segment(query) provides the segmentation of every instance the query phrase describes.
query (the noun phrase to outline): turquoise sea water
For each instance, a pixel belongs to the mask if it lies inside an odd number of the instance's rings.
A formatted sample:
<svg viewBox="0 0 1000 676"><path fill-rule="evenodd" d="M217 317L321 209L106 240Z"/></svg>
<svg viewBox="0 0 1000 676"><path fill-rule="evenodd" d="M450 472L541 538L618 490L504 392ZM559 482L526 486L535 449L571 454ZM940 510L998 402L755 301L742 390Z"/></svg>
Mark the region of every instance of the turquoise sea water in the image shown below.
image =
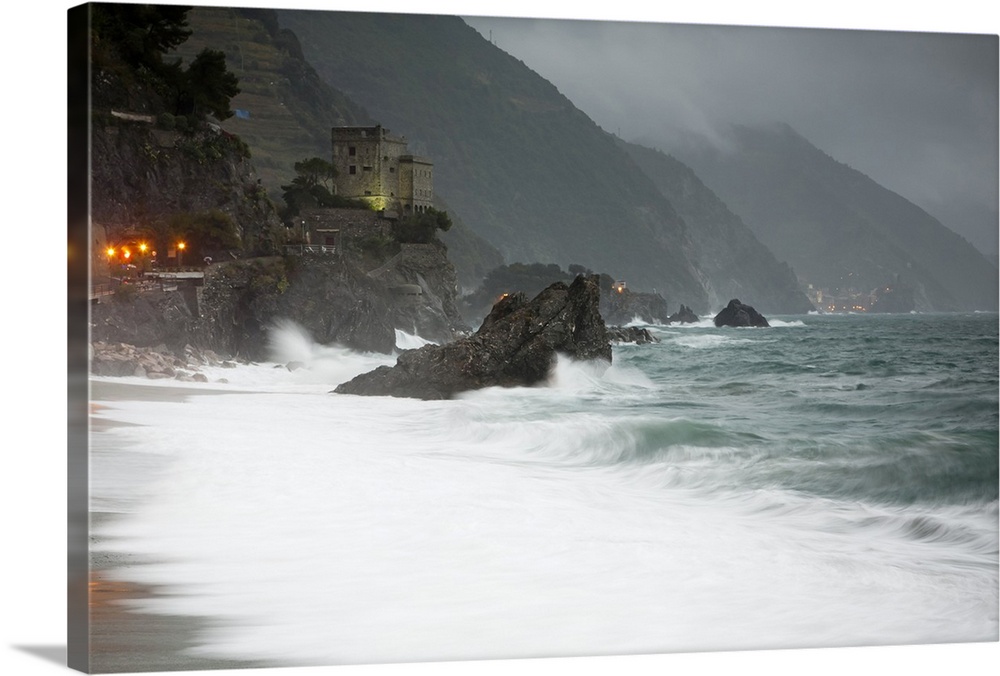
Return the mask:
<svg viewBox="0 0 1000 676"><path fill-rule="evenodd" d="M668 419L648 430L640 455L667 460L674 445L734 449L716 471L741 470L733 485L745 489L773 486L825 498L865 500L888 504L991 505L997 501L998 392L997 315L831 315L778 319L773 330L660 329L661 344L648 349L638 346L618 348L619 362L641 369L659 386L657 395L637 405L671 412Z"/></svg>
<svg viewBox="0 0 1000 676"><path fill-rule="evenodd" d="M126 423L92 437L92 505L118 514L97 532L98 547L155 561L115 572L119 577L155 585L167 595L137 603L143 611L209 616L213 621L192 651L205 656L257 659L279 664L315 664L997 640L998 623L998 316L994 314L773 317L770 329L719 329L710 324L650 327L659 344L615 346L612 366L559 361L545 387L484 390L445 402L331 395L334 385L392 359L316 344L292 326L273 335L274 362L206 373L229 383L192 384L188 401L109 401L100 415ZM293 359L309 365L296 371L273 367Z"/></svg>

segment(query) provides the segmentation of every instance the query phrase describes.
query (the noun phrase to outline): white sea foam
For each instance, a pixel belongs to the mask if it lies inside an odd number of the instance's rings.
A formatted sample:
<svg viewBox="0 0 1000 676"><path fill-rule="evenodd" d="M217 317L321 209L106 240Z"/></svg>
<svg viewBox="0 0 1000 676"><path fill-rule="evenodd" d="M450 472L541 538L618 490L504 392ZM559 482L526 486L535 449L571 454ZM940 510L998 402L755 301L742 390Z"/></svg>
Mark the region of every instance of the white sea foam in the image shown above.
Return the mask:
<svg viewBox="0 0 1000 676"><path fill-rule="evenodd" d="M395 329L396 341L396 345L398 350L416 349L429 344L437 344L432 341L423 338L418 335L411 334L401 330Z"/></svg>
<svg viewBox="0 0 1000 676"><path fill-rule="evenodd" d="M679 335L670 342L680 346L693 349L710 349L722 346L732 346L744 344L752 344L754 340L729 333L713 333L707 334Z"/></svg>
<svg viewBox="0 0 1000 676"><path fill-rule="evenodd" d="M120 578L159 585L165 594L133 602L142 610L213 618L191 652L209 656L317 664L901 643L994 640L997 633L995 540L967 551L960 542L911 537L915 517L935 518L948 528L991 532L997 513L923 512L812 498L776 487L740 488L747 468L761 459L724 444L708 448L697 437L670 445L671 425L684 426L655 407L669 389L627 364L595 365L559 359L550 382L543 387L482 390L443 403L327 394L338 378L394 357L358 354L341 348L315 345L292 326L274 338L275 363L226 369L239 393L195 397L186 402L122 401L99 415L137 425L115 427L93 439L104 466L119 468L93 476L96 497L124 480L115 458L144 453L157 460L134 489L110 496L123 516L100 527L98 547L152 560L116 573ZM730 334L670 334L704 344L746 340ZM619 462L643 444L672 451ZM304 369L273 368L286 360L303 361Z"/></svg>
<svg viewBox="0 0 1000 676"><path fill-rule="evenodd" d="M714 315L707 315L705 316L699 317L698 321L689 323L676 323L668 325L670 329L678 329L687 330L692 329L715 328L714 321Z"/></svg>

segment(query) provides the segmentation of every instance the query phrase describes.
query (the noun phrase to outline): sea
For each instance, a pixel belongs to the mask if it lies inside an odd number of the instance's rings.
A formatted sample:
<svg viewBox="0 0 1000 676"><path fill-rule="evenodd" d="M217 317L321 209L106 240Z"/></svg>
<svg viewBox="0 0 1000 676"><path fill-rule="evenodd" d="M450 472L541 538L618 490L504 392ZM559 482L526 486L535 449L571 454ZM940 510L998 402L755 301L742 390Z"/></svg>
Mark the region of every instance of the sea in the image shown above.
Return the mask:
<svg viewBox="0 0 1000 676"><path fill-rule="evenodd" d="M291 666L997 641L998 637L998 314L962 314L770 316L771 328L716 328L708 317L693 325L647 326L659 343L615 345L611 365L559 359L543 386L485 389L442 402L332 394L335 385L396 358L318 344L292 323L273 328L270 362L203 369L209 383L92 377L93 418L105 422L90 435L90 509L107 517L92 521L92 550L124 563L108 575L159 590L127 601L135 612L202 618L190 655ZM420 337L397 332L400 349L426 344ZM121 396L125 386L144 396Z"/></svg>

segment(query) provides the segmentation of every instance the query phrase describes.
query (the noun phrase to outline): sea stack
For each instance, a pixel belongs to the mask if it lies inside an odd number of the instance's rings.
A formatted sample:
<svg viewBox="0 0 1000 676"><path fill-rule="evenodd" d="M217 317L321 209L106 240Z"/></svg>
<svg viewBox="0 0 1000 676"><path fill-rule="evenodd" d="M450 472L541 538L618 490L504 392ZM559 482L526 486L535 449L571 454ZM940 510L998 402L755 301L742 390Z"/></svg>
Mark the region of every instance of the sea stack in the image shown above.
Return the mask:
<svg viewBox="0 0 1000 676"><path fill-rule="evenodd" d="M668 318L668 324L679 323L697 323L699 320L698 316L688 307L682 304L681 303L679 310Z"/></svg>
<svg viewBox="0 0 1000 676"><path fill-rule="evenodd" d="M599 311L600 292L598 276L581 276L570 285L560 282L551 285L530 301L521 293L513 293L497 302L476 333L469 337L443 345L429 345L401 353L394 367L382 366L338 386L334 393L417 398L428 400L450 398L460 392L494 386L529 386L542 382L547 378L558 353L579 360L599 360L610 364L612 355L607 329Z"/></svg>
<svg viewBox="0 0 1000 676"><path fill-rule="evenodd" d="M769 327L769 324L765 318L751 306L743 304L737 299L732 299L729 303L726 308L716 315L714 319L714 323L716 327L728 326L735 327Z"/></svg>

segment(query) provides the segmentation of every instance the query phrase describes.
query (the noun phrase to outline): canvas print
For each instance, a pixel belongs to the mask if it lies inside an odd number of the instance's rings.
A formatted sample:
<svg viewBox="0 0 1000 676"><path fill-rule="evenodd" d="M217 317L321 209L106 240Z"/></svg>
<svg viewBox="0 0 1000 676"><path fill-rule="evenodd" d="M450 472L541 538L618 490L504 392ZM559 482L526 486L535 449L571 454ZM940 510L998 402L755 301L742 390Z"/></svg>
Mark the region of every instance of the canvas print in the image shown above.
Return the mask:
<svg viewBox="0 0 1000 676"><path fill-rule="evenodd" d="M397 663L998 641L998 36L238 7L94 3L70 9L71 163L71 242L86 262L71 284L71 355L84 374L70 379L71 421L83 442L70 448L70 667L94 673Z"/></svg>

